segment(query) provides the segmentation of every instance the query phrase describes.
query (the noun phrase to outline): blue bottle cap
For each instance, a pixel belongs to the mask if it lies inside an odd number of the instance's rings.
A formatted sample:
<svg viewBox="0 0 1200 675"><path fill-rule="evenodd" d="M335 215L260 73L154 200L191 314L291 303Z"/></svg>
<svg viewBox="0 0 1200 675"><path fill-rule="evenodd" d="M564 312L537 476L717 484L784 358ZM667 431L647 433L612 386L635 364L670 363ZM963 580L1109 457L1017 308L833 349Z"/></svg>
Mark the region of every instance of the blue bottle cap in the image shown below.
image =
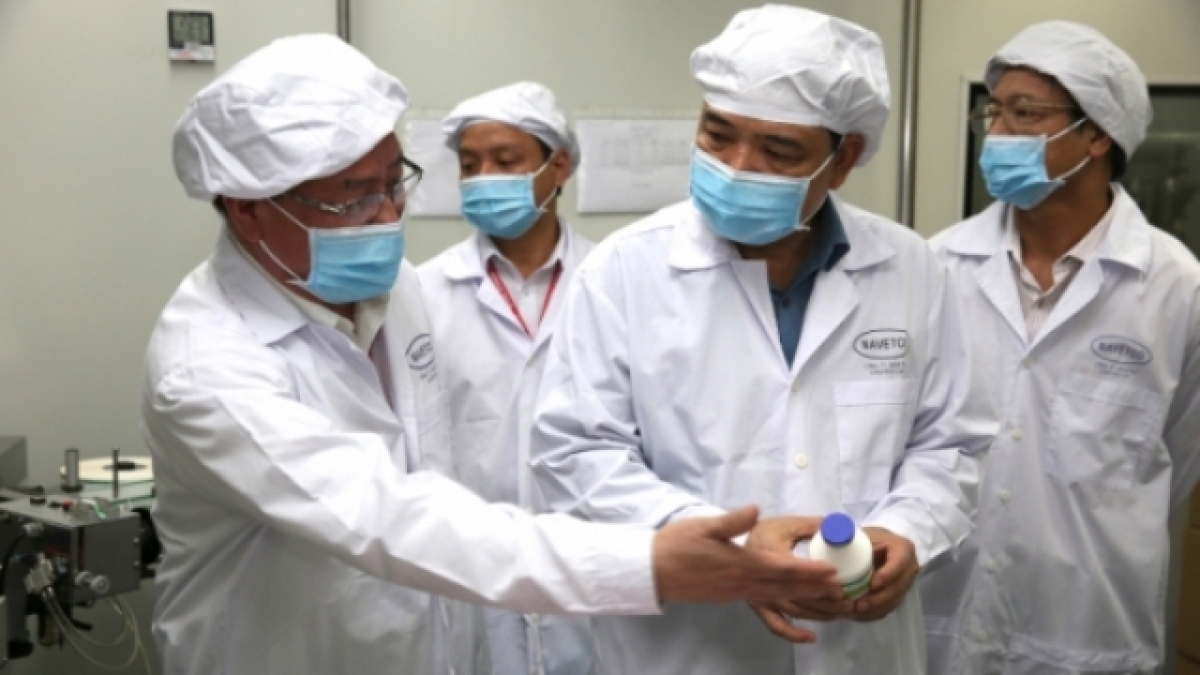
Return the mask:
<svg viewBox="0 0 1200 675"><path fill-rule="evenodd" d="M836 547L846 546L854 539L856 528L854 521L845 513L836 512L828 515L822 520L820 531L822 537L828 545Z"/></svg>

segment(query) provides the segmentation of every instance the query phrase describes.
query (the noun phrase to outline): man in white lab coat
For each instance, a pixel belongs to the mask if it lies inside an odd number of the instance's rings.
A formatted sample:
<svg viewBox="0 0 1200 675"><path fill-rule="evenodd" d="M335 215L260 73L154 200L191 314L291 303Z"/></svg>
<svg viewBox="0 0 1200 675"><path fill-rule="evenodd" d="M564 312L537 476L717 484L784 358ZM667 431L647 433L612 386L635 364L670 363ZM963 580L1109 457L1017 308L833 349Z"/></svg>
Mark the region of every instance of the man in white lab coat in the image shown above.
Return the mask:
<svg viewBox="0 0 1200 675"><path fill-rule="evenodd" d="M580 161L579 146L551 90L538 83L522 82L480 94L460 103L443 121L448 143L459 157L463 214L477 232L418 268L439 364L439 375L451 410L453 459L459 480L487 500L512 503L531 510L542 510L532 491L528 462L532 410L550 341L561 312L561 292L593 245L557 215L558 195ZM587 675L594 672L595 658L588 619L523 614L488 608L482 610L496 674Z"/></svg>
<svg viewBox="0 0 1200 675"><path fill-rule="evenodd" d="M415 271L402 262L405 199L420 171L403 154L393 130L408 101L403 85L333 35L281 39L250 55L197 94L175 128L175 170L190 196L215 202L226 218L213 256L185 279L167 305L149 343L143 401L144 434L156 461L156 520L165 553L153 628L169 675L328 675L332 673L453 673L453 626L442 626L432 594L535 613L657 613L660 602L688 598L725 602L745 595L759 600L791 589L802 596L835 593L831 568L744 551L727 540L752 526L753 510L686 528L657 532L617 526L600 527L558 516L533 516L513 507L492 506L436 471L450 441L436 361ZM434 630L451 628L439 651Z"/></svg>
<svg viewBox="0 0 1200 675"><path fill-rule="evenodd" d="M1132 58L1095 30L1066 21L1028 27L998 51L985 68L990 100L974 117L985 139L980 161L994 205L933 239L933 247L950 269L975 351L978 372L989 386L1004 425L990 453L980 498L978 529L954 565L925 577L922 592L930 635L931 673L1087 675L1160 673L1164 663L1164 603L1169 551L1167 524L1170 511L1182 504L1200 472L1200 267L1183 244L1151 225L1116 180L1145 136L1152 116L1146 81Z"/></svg>
<svg viewBox="0 0 1200 675"><path fill-rule="evenodd" d="M769 515L746 544L791 550L825 513L845 511L864 526L874 543L877 567L868 595L858 600L723 606L668 605L661 618L594 619L601 663L610 674L918 674L926 667L919 599L908 591L922 566L954 549L970 532L979 459L996 426L973 387L955 303L943 270L921 239L903 226L845 204L831 193L877 150L889 111L883 48L876 35L853 24L803 9L771 5L737 14L722 35L692 53L691 70L705 92L692 167L691 200L667 208L600 243L572 279L544 378L534 429L534 474L552 506L596 520L660 526L754 502ZM770 632L811 643L792 647Z"/></svg>

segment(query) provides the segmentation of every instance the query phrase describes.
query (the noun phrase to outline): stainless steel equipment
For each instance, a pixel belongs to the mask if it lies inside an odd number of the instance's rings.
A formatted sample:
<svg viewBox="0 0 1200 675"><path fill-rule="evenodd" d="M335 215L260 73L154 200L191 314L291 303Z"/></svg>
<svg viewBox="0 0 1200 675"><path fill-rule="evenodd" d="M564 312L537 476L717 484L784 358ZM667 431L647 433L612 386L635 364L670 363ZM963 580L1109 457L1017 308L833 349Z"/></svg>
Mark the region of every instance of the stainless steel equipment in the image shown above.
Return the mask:
<svg viewBox="0 0 1200 675"><path fill-rule="evenodd" d="M34 648L27 618L36 615L39 643L48 646L62 643L63 633L90 628L73 618L72 610L139 589L142 579L153 576L161 551L148 510L153 498L153 484L128 485L119 493L111 486L81 484L78 479L78 452L67 451L63 491L51 493L39 486L25 487L18 485L25 478L25 439L0 437L0 573L0 591L4 595L5 651L8 659L27 657Z"/></svg>

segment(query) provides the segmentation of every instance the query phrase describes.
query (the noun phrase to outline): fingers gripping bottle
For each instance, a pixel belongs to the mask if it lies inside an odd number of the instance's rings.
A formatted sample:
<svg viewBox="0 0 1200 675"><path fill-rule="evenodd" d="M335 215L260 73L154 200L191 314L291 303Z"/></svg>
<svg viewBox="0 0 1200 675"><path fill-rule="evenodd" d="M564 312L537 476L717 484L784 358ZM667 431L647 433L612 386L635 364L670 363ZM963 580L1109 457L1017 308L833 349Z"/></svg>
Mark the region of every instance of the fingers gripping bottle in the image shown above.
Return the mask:
<svg viewBox="0 0 1200 675"><path fill-rule="evenodd" d="M813 538L810 545L810 558L817 560L821 560L831 563L837 570L837 577L843 588L844 596L848 599L855 599L867 593L874 569L872 544L865 532L845 513L834 512L828 515L823 520L819 531Z"/></svg>

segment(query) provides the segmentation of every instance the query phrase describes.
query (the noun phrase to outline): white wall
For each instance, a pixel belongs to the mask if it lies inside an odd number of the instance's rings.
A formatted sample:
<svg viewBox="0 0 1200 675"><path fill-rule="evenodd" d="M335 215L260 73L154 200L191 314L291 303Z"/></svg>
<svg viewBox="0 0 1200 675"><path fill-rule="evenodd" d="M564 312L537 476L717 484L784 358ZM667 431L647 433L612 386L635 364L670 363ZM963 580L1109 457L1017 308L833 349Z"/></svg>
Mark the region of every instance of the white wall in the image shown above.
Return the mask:
<svg viewBox="0 0 1200 675"><path fill-rule="evenodd" d="M77 446L85 456L101 455L117 445L129 453L144 453L137 424L143 349L159 310L184 275L209 254L217 223L209 207L186 199L173 174L170 159L170 132L189 98L221 70L274 37L297 32L335 30L334 0L192 0L174 5L163 2L80 2L76 0L5 0L0 3L0 269L0 433L28 436L31 474L36 481L51 482L63 448ZM166 52L167 9L213 9L218 60L215 66L169 64ZM13 663L6 672L80 675L104 672L88 668L73 654L40 648L32 659ZM150 592L134 599L143 628L149 623Z"/></svg>
<svg viewBox="0 0 1200 675"><path fill-rule="evenodd" d="M688 71L691 50L716 36L738 10L762 5L758 0L606 0L602 2L574 0L437 0L358 0L353 3L352 42L407 85L414 101L410 117L438 117L467 97L525 78L539 81L553 89L569 117L640 113L697 115L702 93ZM855 171L841 194L861 206L895 218L899 156L897 136L901 66L902 0L814 0L797 4L851 19L879 33L885 42L893 93L893 113L881 150L869 166ZM409 229L408 258L419 263L466 236L470 230L461 220L415 220ZM640 217L636 215L578 216L575 211L576 193L572 181L560 202L561 214L595 240Z"/></svg>

